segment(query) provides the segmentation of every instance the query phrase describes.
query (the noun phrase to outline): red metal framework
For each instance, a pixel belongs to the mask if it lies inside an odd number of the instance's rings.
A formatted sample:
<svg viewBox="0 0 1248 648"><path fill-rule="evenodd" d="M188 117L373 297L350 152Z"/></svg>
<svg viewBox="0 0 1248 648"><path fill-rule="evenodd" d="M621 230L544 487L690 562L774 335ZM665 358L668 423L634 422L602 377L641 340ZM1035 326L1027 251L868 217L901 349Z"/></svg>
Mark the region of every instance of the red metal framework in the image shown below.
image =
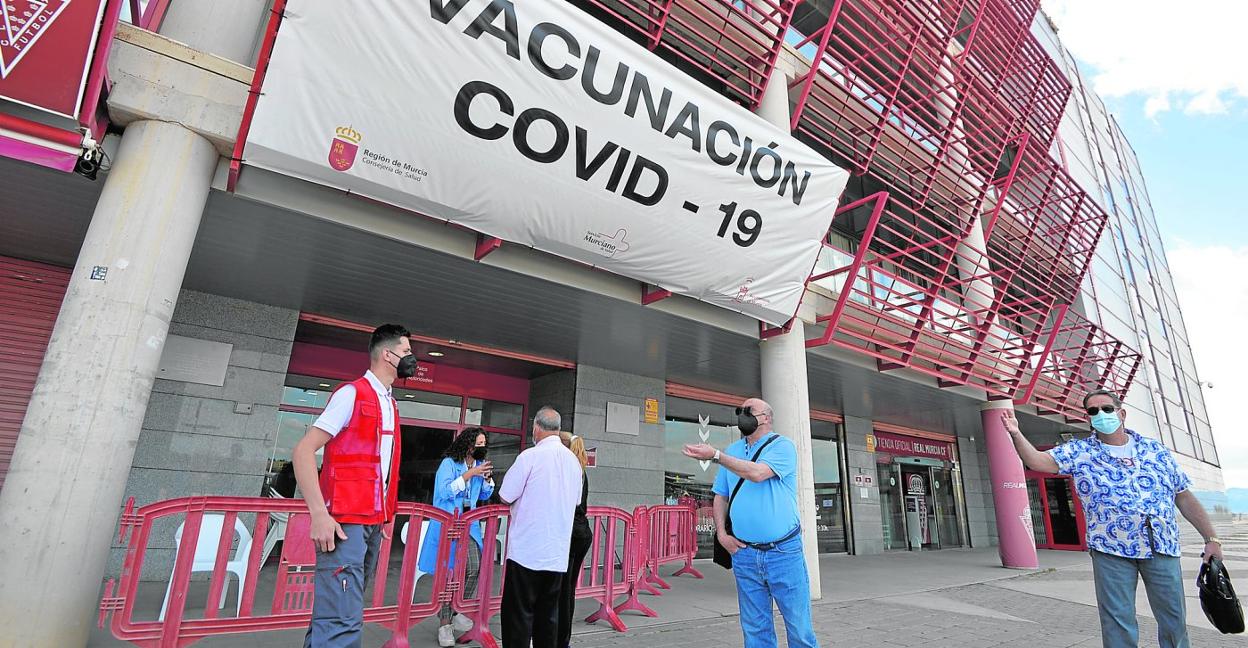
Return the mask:
<svg viewBox="0 0 1248 648"><path fill-rule="evenodd" d="M1107 333L1104 329L1072 310L1063 307L1063 319L1049 330L1045 347L1022 395L1015 401L1019 403L1033 402L1042 413L1063 415L1069 420L1082 420L1086 418L1082 408L1082 398L1089 390L1103 388L1124 396L1127 392L1142 361L1142 355Z"/></svg>
<svg viewBox="0 0 1248 648"><path fill-rule="evenodd" d="M1109 217L1077 184L1062 167L1051 159L1038 147L1028 146L1020 152L1018 168L999 212L986 226L988 254L994 268L1006 282L1001 286L1007 293L1006 308L1023 307L1027 304L1069 304L1074 303Z"/></svg>
<svg viewBox="0 0 1248 648"><path fill-rule="evenodd" d="M945 229L938 235L931 234L943 225L921 210L912 209L881 193L842 206L837 212L839 227L849 226L863 234L853 254L827 241L816 272L808 280L815 296L807 296L817 313L816 337L807 340L808 347L830 343L874 356L883 370L907 367L937 378L942 386L973 385L1000 396L1013 397L1022 385L1026 371L1041 345L1046 325L1053 319L1051 304L1041 302L1004 308L1006 292L999 289L1007 277L992 267L989 257L975 247L970 229L981 225L973 211L956 223L960 230Z"/></svg>
<svg viewBox="0 0 1248 648"><path fill-rule="evenodd" d="M726 96L751 109L758 107L777 60L794 10L800 0L571 0L573 4L580 6L631 35L649 49L667 52L694 69L694 75Z"/></svg>
<svg viewBox="0 0 1248 648"><path fill-rule="evenodd" d="M789 86L797 94L791 127L808 141L838 154L859 174L871 172L922 203L930 190L932 167L944 165L952 176L973 172L978 178L993 178L1006 142L1025 134L1046 147L1054 135L1072 87L1028 31L1029 22L1020 22L1010 4L995 0L955 0L916 4L884 0L840 0L833 5L826 24L796 45L811 56L814 65ZM925 170L917 186L904 186L917 169Z"/></svg>

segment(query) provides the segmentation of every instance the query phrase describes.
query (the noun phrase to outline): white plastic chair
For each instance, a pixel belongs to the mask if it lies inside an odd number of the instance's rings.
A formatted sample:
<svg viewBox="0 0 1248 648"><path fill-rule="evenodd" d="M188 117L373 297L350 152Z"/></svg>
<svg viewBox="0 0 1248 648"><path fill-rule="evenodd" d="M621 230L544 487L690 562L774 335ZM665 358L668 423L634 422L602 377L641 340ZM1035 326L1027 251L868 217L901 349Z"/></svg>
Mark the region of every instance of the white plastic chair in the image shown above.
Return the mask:
<svg viewBox="0 0 1248 648"><path fill-rule="evenodd" d="M290 513L286 512L271 512L269 515L271 519L265 537L265 541L260 562L262 568L266 563L277 542L285 538L284 537ZM277 499L288 499L270 487L269 492L269 496Z"/></svg>
<svg viewBox="0 0 1248 648"><path fill-rule="evenodd" d="M419 552L423 547L424 542L429 526L429 520L422 520L417 542L417 551ZM413 590L413 603L416 603L416 587L421 577L427 575L418 568L414 571ZM405 523L401 529L400 535L400 539L406 546L407 544L410 521ZM418 552L417 559L420 557Z"/></svg>
<svg viewBox="0 0 1248 648"><path fill-rule="evenodd" d="M506 542L507 530L509 518L503 516L499 521L496 537L498 560L499 565L505 564L506 556L505 547L506 549Z"/></svg>
<svg viewBox="0 0 1248 648"><path fill-rule="evenodd" d="M214 572L216 555L224 521L224 514L205 514L202 518L198 541L195 548L191 572ZM227 560L225 567L226 582L222 586L218 609L224 607L229 587L228 573L236 575L239 583L236 604L236 616L241 608L241 596L245 580L248 560L252 543L252 536L241 520L236 518L234 530L239 539L232 560ZM172 586L173 576L172 572L159 618L163 620L166 613ZM176 555L182 551L181 542L185 521L175 531Z"/></svg>

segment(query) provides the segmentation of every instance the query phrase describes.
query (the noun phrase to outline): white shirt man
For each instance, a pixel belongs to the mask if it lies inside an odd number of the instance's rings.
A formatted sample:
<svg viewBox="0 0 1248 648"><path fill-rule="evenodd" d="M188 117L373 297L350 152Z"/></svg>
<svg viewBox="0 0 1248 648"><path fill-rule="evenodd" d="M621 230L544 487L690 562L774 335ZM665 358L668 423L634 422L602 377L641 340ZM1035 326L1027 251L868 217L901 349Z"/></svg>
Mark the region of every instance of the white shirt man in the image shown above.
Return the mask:
<svg viewBox="0 0 1248 648"><path fill-rule="evenodd" d="M507 563L501 614L503 648L544 648L556 648L558 604L562 580L567 567L574 513L581 497L582 471L576 458L559 439L560 416L553 408L543 407L534 419L535 445L521 453L506 474L499 492L500 498L512 507L508 531Z"/></svg>

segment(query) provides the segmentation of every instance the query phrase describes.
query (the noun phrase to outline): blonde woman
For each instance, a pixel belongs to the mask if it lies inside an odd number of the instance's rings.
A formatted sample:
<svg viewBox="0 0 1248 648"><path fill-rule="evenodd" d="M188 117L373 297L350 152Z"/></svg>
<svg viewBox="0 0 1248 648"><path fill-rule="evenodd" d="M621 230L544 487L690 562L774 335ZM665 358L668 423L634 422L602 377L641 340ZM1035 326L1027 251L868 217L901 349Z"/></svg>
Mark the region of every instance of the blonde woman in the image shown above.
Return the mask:
<svg viewBox="0 0 1248 648"><path fill-rule="evenodd" d="M581 466L583 478L581 500L575 511L570 547L568 567L562 583L558 614L558 623L557 648L566 648L570 645L571 627L576 597L575 592L585 557L591 546L593 534L587 518L588 481L586 471L588 459L583 438L566 432L561 432L560 437L564 445L575 455Z"/></svg>

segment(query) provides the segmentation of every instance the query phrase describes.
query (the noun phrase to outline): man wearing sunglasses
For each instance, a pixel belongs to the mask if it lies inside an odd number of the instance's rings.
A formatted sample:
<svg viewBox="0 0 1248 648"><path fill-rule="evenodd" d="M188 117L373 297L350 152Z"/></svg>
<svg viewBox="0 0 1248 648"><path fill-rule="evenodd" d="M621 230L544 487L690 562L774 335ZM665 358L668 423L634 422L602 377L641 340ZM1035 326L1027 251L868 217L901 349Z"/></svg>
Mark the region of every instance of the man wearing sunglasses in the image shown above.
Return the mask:
<svg viewBox="0 0 1248 648"><path fill-rule="evenodd" d="M1175 514L1175 507L1205 538L1204 558L1222 557L1221 544L1203 507L1190 490L1191 482L1164 444L1124 428L1126 413L1118 396L1106 390L1093 390L1083 400L1094 436L1072 441L1042 453L1023 436L1012 410L1002 412L1003 421L1023 462L1032 470L1073 476L1084 508L1087 525L1086 540L1091 553L1103 644L1107 648L1137 647L1138 631L1135 600L1138 579L1143 580L1158 628L1158 643L1161 648L1188 648L1183 577L1180 566L1179 530Z"/></svg>
<svg viewBox="0 0 1248 648"><path fill-rule="evenodd" d="M789 648L817 648L818 644L812 625L808 575L803 549L797 499L797 450L792 441L773 432L773 409L762 399L749 399L736 409L738 427L743 438L721 451L707 444L684 445L683 455L695 459L712 461L721 465L714 483L713 513L720 543L732 556L745 648L774 648L778 645L772 613L774 603L779 609L785 623ZM731 496L731 535L725 532Z"/></svg>

